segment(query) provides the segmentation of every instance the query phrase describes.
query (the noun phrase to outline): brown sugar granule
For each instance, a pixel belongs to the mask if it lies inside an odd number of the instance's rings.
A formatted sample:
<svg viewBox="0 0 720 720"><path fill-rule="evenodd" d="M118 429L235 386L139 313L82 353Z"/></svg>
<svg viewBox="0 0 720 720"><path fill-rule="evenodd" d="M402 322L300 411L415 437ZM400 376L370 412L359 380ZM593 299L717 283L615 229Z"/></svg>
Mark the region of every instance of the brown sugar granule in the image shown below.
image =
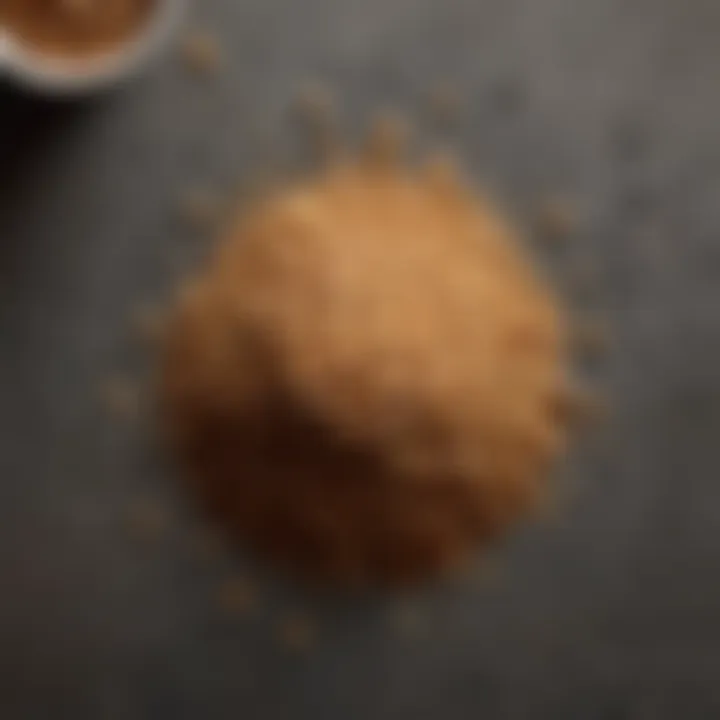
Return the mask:
<svg viewBox="0 0 720 720"><path fill-rule="evenodd" d="M204 75L216 73L222 65L223 56L221 44L215 36L209 32L196 29L184 37L181 46L182 55L188 68L194 73Z"/></svg>
<svg viewBox="0 0 720 720"><path fill-rule="evenodd" d="M229 614L234 615L244 614L253 609L256 603L256 591L254 586L247 578L241 577L235 577L226 581L220 586L217 597L218 603L222 610Z"/></svg>
<svg viewBox="0 0 720 720"><path fill-rule="evenodd" d="M280 624L279 629L279 639L285 648L294 652L307 651L315 640L315 629L309 617L298 613L292 613L285 617Z"/></svg>
<svg viewBox="0 0 720 720"><path fill-rule="evenodd" d="M110 50L135 35L148 20L156 7L158 0L1 0L0 5L0 26L14 36L46 53L69 57L100 53Z"/></svg>
<svg viewBox="0 0 720 720"><path fill-rule="evenodd" d="M338 583L402 584L442 573L528 515L546 488L548 471L565 446L566 420L558 410L566 378L565 322L552 294L519 249L515 234L486 199L476 196L453 171L453 182L438 182L436 170L372 164L362 161L341 165L258 202L242 214L191 287L178 301L167 336L160 393L164 416L193 491L213 517L238 540L296 575Z"/></svg>

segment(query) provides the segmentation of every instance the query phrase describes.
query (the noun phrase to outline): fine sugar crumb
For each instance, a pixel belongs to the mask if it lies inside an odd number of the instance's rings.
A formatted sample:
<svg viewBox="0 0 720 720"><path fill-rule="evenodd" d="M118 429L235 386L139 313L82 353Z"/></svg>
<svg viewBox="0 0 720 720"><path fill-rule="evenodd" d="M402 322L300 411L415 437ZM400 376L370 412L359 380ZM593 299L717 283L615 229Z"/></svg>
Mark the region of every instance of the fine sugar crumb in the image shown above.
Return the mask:
<svg viewBox="0 0 720 720"><path fill-rule="evenodd" d="M563 243L570 239L579 230L578 206L569 198L560 196L547 197L541 202L537 212L536 225L538 233L542 239L555 244Z"/></svg>
<svg viewBox="0 0 720 720"><path fill-rule="evenodd" d="M195 29L184 38L181 48L186 65L191 71L197 74L208 75L218 72L222 64L222 53L221 46L217 38L208 31Z"/></svg>
<svg viewBox="0 0 720 720"><path fill-rule="evenodd" d="M179 209L182 218L187 225L199 229L207 229L212 227L220 218L222 207L220 195L208 188L196 187L184 191L180 198Z"/></svg>
<svg viewBox="0 0 720 720"><path fill-rule="evenodd" d="M120 376L106 378L101 387L101 399L108 413L117 419L128 419L136 416L139 412L140 402L139 390L135 382L128 378Z"/></svg>
<svg viewBox="0 0 720 720"><path fill-rule="evenodd" d="M225 612L230 615L239 615L248 613L255 607L257 599L257 594L256 589L250 580L244 577L236 576L225 581L219 588L217 598L219 607Z"/></svg>
<svg viewBox="0 0 720 720"><path fill-rule="evenodd" d="M166 314L163 308L159 306L150 304L141 304L134 308L131 314L130 321L131 328L135 337L141 341L153 344L158 342L162 338L166 325Z"/></svg>
<svg viewBox="0 0 720 720"><path fill-rule="evenodd" d="M168 531L170 524L170 514L167 507L163 505L156 499L144 497L133 500L127 510L127 518L128 528L133 536L144 539L155 539Z"/></svg>
<svg viewBox="0 0 720 720"><path fill-rule="evenodd" d="M285 617L282 621L279 628L279 638L282 644L285 648L294 652L298 652L307 651L314 642L316 633L310 618L303 614L299 613L292 613Z"/></svg>
<svg viewBox="0 0 720 720"><path fill-rule="evenodd" d="M516 489L532 497L567 430L548 411L555 410L545 385L488 412L482 401L485 380L477 381L477 363L471 357L496 353L500 363L512 358L505 339L517 333L532 337L539 351L528 366L525 352L518 352L517 370L531 378L565 376L562 315L554 310L554 297L533 282L510 242L490 203L454 201L449 193L439 193L424 175L400 165L380 174L370 163L351 161L343 169L316 177L300 192L292 190L264 201L260 232L253 215L239 218L217 262L198 278L199 295L179 303L169 338L161 400L171 427L184 432L177 449L196 474L199 499L214 510L216 521L247 538L248 543L290 569L343 584L356 568L373 584L397 586L444 573L454 560L527 513L527 502ZM407 358L392 355L408 346L422 359L411 384L424 400L407 422L439 430L442 438L397 438L391 415L407 413L396 391L395 368ZM324 303L349 312L335 323L348 331L326 337L316 332L318 292ZM383 314L382 329L353 312L358 286ZM388 475L356 498L355 488L365 488L366 456L375 460L380 453ZM347 496L325 491L316 478L332 479L340 472L357 478ZM487 427L496 445L498 476L488 477L484 454L472 449L487 442ZM439 497L418 492L414 479L431 476L453 485ZM465 399L436 383L449 370L468 373L457 381L469 389ZM380 514L387 523L386 539L392 562L378 554L373 522ZM361 431L364 446L348 454L336 437ZM518 411L538 422L504 438L505 427L514 428ZM284 496L282 518L261 500L269 493ZM463 332L447 334L447 323L455 321L458 306L463 309ZM506 469L520 467L520 485L508 492ZM408 327L408 312L424 319L421 339ZM270 433L259 454L254 431L259 422ZM447 238L472 229L473 242L448 244ZM288 463L272 451L279 446L298 450ZM250 352L224 362L240 339ZM227 502L227 473L235 474L232 503ZM309 534L314 542L298 542L298 527ZM390 230L382 219L398 205ZM263 343L265 337L291 338L287 343ZM267 379L266 363L283 371ZM357 402L358 383L362 388L369 402ZM330 369L325 373L305 372L319 364ZM388 256L380 274L374 259ZM494 291L488 303L484 273ZM277 406L278 391L285 401L280 417ZM317 426L333 428L331 433L313 433ZM261 472L241 472L250 462ZM456 192L473 195L461 182ZM312 487L303 487L302 478L313 478ZM347 282L337 283L338 268ZM459 367L456 357L471 358ZM263 283L251 282L260 271Z"/></svg>

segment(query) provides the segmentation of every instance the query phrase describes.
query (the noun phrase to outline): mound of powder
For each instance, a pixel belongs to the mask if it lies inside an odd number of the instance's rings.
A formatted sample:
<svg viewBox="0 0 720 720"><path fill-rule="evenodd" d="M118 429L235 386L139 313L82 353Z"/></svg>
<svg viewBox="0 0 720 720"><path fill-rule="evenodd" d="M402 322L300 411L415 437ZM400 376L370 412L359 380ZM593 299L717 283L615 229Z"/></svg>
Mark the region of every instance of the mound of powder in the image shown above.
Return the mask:
<svg viewBox="0 0 720 720"><path fill-rule="evenodd" d="M80 55L92 54L108 50L133 36L146 21L156 6L158 0L0 0L0 25L14 36L45 53L70 57Z"/></svg>
<svg viewBox="0 0 720 720"><path fill-rule="evenodd" d="M182 291L167 334L161 389L163 413L195 491L210 512L239 540L293 572L333 582L393 585L422 579L452 567L528 513L547 487L547 472L563 447L566 435L560 410L566 378L565 331L555 300L517 246L514 235L490 205L437 166L413 172L358 161L269 198L243 214L196 280Z"/></svg>

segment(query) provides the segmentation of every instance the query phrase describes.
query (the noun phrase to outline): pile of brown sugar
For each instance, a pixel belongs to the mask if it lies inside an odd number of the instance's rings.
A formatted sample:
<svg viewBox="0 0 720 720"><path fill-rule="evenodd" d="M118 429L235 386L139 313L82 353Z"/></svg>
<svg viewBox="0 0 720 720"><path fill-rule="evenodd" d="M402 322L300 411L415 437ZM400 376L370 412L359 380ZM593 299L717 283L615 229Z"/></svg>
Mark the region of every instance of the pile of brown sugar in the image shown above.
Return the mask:
<svg viewBox="0 0 720 720"><path fill-rule="evenodd" d="M132 37L148 19L157 4L157 0L0 0L0 26L23 42L47 54L69 57L100 53L111 49Z"/></svg>
<svg viewBox="0 0 720 720"><path fill-rule="evenodd" d="M195 281L183 290L167 334L161 389L163 412L194 490L207 508L240 541L294 573L336 583L400 584L423 579L455 566L528 513L547 489L547 473L567 438L561 410L566 380L565 329L553 296L518 248L514 234L487 201L474 195L442 165L413 170L358 160L263 200L243 214Z"/></svg>

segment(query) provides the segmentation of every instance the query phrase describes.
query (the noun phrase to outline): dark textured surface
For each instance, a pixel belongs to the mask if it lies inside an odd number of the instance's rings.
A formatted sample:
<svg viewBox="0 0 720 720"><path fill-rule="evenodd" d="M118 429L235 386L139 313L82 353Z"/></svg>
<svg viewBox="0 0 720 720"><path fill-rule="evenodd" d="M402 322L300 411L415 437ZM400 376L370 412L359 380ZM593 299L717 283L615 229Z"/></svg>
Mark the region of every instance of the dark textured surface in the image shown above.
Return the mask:
<svg viewBox="0 0 720 720"><path fill-rule="evenodd" d="M720 95L720 7L712 0L383 0L273 0L207 0L200 15L225 44L227 68L212 82L192 80L172 57L146 78L114 96L76 108L39 105L0 89L0 716L5 720L25 718L549 718L712 718L720 716L720 262ZM601 301L615 329L616 349L601 376L615 397L615 422L580 454L568 472L578 486L574 501L554 526L528 529L501 554L498 576L478 589L463 583L420 594L427 621L414 637L402 637L392 621L393 604L381 601L350 607L269 585L255 614L243 620L224 619L214 604L215 587L228 566L202 563L192 553L192 519L146 445L142 423L112 423L97 405L96 393L102 378L118 369L142 376L146 362L127 343L127 314L136 301L162 296L199 242L173 216L180 190L198 182L226 186L260 160L257 126L292 150L282 110L295 85L309 75L325 77L340 91L348 127L358 128L370 108L391 102L420 115L425 92L435 78L452 80L467 98L457 139L473 170L522 212L547 189L573 193L583 209L585 227L565 262L588 255L598 262ZM156 493L176 509L172 530L153 543L133 540L123 520L127 503L139 493ZM306 658L290 658L275 641L276 619L296 607L307 607L320 626L317 645Z"/></svg>

